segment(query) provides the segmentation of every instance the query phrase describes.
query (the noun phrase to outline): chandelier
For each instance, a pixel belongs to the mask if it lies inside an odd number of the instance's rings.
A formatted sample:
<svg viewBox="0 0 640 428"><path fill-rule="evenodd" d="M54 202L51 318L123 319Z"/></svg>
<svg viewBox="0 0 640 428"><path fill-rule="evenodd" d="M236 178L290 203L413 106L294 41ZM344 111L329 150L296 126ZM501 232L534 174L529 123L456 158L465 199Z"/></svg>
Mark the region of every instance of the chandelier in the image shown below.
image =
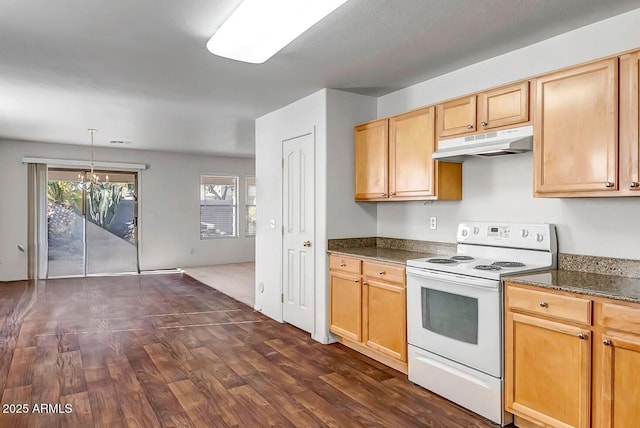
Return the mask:
<svg viewBox="0 0 640 428"><path fill-rule="evenodd" d="M91 149L90 166L90 172L85 182L85 174L81 173L78 174L79 186L80 187L86 190L88 190L94 186L96 186L100 183L100 179L99 175L95 173L94 168L95 167L94 160L94 135L97 129L93 128L87 128L90 133L90 145ZM105 175L105 181L107 184L109 179L108 175Z"/></svg>

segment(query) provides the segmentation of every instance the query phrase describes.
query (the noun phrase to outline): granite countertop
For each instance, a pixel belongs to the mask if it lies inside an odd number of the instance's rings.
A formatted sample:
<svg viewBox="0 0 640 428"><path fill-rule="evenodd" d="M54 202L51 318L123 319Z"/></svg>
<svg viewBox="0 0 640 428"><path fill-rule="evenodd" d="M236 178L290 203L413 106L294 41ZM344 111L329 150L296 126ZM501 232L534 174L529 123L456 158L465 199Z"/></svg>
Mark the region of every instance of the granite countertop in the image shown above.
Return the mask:
<svg viewBox="0 0 640 428"><path fill-rule="evenodd" d="M347 255L370 259L378 261L395 263L400 264L405 264L407 260L412 259L428 257L435 257L435 254L397 249L374 247L354 247L352 248L343 248L327 251L330 253Z"/></svg>
<svg viewBox="0 0 640 428"><path fill-rule="evenodd" d="M503 277L505 281L557 290L630 302L640 303L640 278L634 278L612 275L599 274L586 272L565 270L550 270L540 272Z"/></svg>

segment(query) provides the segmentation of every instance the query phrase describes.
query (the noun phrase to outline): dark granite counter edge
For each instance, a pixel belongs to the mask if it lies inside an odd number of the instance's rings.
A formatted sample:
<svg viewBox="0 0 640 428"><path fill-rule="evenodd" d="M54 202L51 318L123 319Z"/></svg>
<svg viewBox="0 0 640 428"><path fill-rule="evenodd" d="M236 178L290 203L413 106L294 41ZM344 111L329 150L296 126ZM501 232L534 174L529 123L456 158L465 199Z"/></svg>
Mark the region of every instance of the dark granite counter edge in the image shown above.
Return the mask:
<svg viewBox="0 0 640 428"><path fill-rule="evenodd" d="M456 251L456 244L440 242L390 238L384 237L364 237L362 238L329 239L327 248L331 251L337 251L347 249L372 247L416 252L434 255L453 255Z"/></svg>
<svg viewBox="0 0 640 428"><path fill-rule="evenodd" d="M328 250L328 254L339 254L347 256L382 262L392 263L401 265L405 265L407 260L417 258L432 257L436 255L430 253L426 253L375 247L361 247L357 248L347 248L336 250Z"/></svg>
<svg viewBox="0 0 640 428"><path fill-rule="evenodd" d="M549 270L546 271L527 273L510 277L504 277L502 281L507 282L582 295L634 303L640 303L640 278L634 278L578 271L562 270ZM542 277L545 273L547 276Z"/></svg>

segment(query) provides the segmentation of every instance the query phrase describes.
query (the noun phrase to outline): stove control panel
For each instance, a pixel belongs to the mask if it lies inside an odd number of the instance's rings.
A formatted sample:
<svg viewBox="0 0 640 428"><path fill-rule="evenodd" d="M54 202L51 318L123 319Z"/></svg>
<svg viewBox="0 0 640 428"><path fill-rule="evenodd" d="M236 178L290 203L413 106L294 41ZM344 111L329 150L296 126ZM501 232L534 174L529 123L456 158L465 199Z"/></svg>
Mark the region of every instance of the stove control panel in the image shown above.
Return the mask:
<svg viewBox="0 0 640 428"><path fill-rule="evenodd" d="M487 236L491 237L508 238L509 238L511 232L511 228L508 226L489 226L487 230ZM474 227L474 233L477 234L476 230L480 231L478 226Z"/></svg>
<svg viewBox="0 0 640 428"><path fill-rule="evenodd" d="M459 224L457 234L457 242L459 243L505 247L541 250L557 252L556 234L554 225L541 223L537 224L533 223L501 223L479 222L464 222Z"/></svg>

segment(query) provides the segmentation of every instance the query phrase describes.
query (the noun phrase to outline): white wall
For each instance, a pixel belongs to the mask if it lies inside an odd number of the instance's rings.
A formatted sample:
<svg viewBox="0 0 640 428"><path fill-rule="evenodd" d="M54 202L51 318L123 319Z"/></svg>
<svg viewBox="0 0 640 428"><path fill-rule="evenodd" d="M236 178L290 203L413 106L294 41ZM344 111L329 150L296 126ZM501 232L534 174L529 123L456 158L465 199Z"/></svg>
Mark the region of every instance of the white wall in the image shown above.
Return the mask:
<svg viewBox="0 0 640 428"><path fill-rule="evenodd" d="M256 308L275 320L282 321L282 306L280 300L282 289L282 238L281 234L282 218L282 174L281 165L283 140L315 131L315 163L316 167L315 204L316 225L315 232L315 327L311 337L324 343L331 341L328 329L328 287L327 238L341 236L372 236L376 231L376 205L356 204L353 199L353 124L374 119L376 110L375 99L353 94L346 94L339 91L323 89L294 103L256 119L256 169L257 191L261 200L268 200L269 204L261 204L257 212L256 261ZM276 228L270 228L271 219L275 221Z"/></svg>
<svg viewBox="0 0 640 428"><path fill-rule="evenodd" d="M243 177L254 174L255 159L180 154L176 153L96 148L96 161L128 162L148 164L148 169L139 174L140 208L140 265L142 270L148 270L250 261L254 260L255 238L245 238ZM16 249L18 244L27 246L27 166L21 162L24 156L87 160L89 153L88 148L71 145L0 141L0 181L2 188L2 198L0 204L0 281L25 279L27 274L27 256ZM199 240L199 184L200 174L219 173L236 174L240 175L240 188L238 205L239 237L214 240ZM190 254L191 247L195 253Z"/></svg>
<svg viewBox="0 0 640 428"><path fill-rule="evenodd" d="M375 203L365 202L357 203L353 201L354 195L354 125L372 120L376 117L376 109L375 98L368 97L336 90L328 90L327 105L327 149L326 186L327 216L326 220L327 238L331 239L336 238L363 237L368 232L372 237L376 232L377 208Z"/></svg>
<svg viewBox="0 0 640 428"><path fill-rule="evenodd" d="M532 155L531 153L490 159L469 159L463 165L463 200L458 202L410 203L378 203L378 235L383 236L451 242L455 242L455 229L458 222L464 220L494 220L548 222L558 224L558 239L561 252L602 256L640 259L640 229L636 224L640 209L640 199L633 198L561 199L533 198L533 172ZM398 91L378 99L378 117L383 117L470 93L629 50L640 48L640 8L632 11L494 58L478 63ZM434 231L428 228L428 216L438 216L438 229Z"/></svg>

